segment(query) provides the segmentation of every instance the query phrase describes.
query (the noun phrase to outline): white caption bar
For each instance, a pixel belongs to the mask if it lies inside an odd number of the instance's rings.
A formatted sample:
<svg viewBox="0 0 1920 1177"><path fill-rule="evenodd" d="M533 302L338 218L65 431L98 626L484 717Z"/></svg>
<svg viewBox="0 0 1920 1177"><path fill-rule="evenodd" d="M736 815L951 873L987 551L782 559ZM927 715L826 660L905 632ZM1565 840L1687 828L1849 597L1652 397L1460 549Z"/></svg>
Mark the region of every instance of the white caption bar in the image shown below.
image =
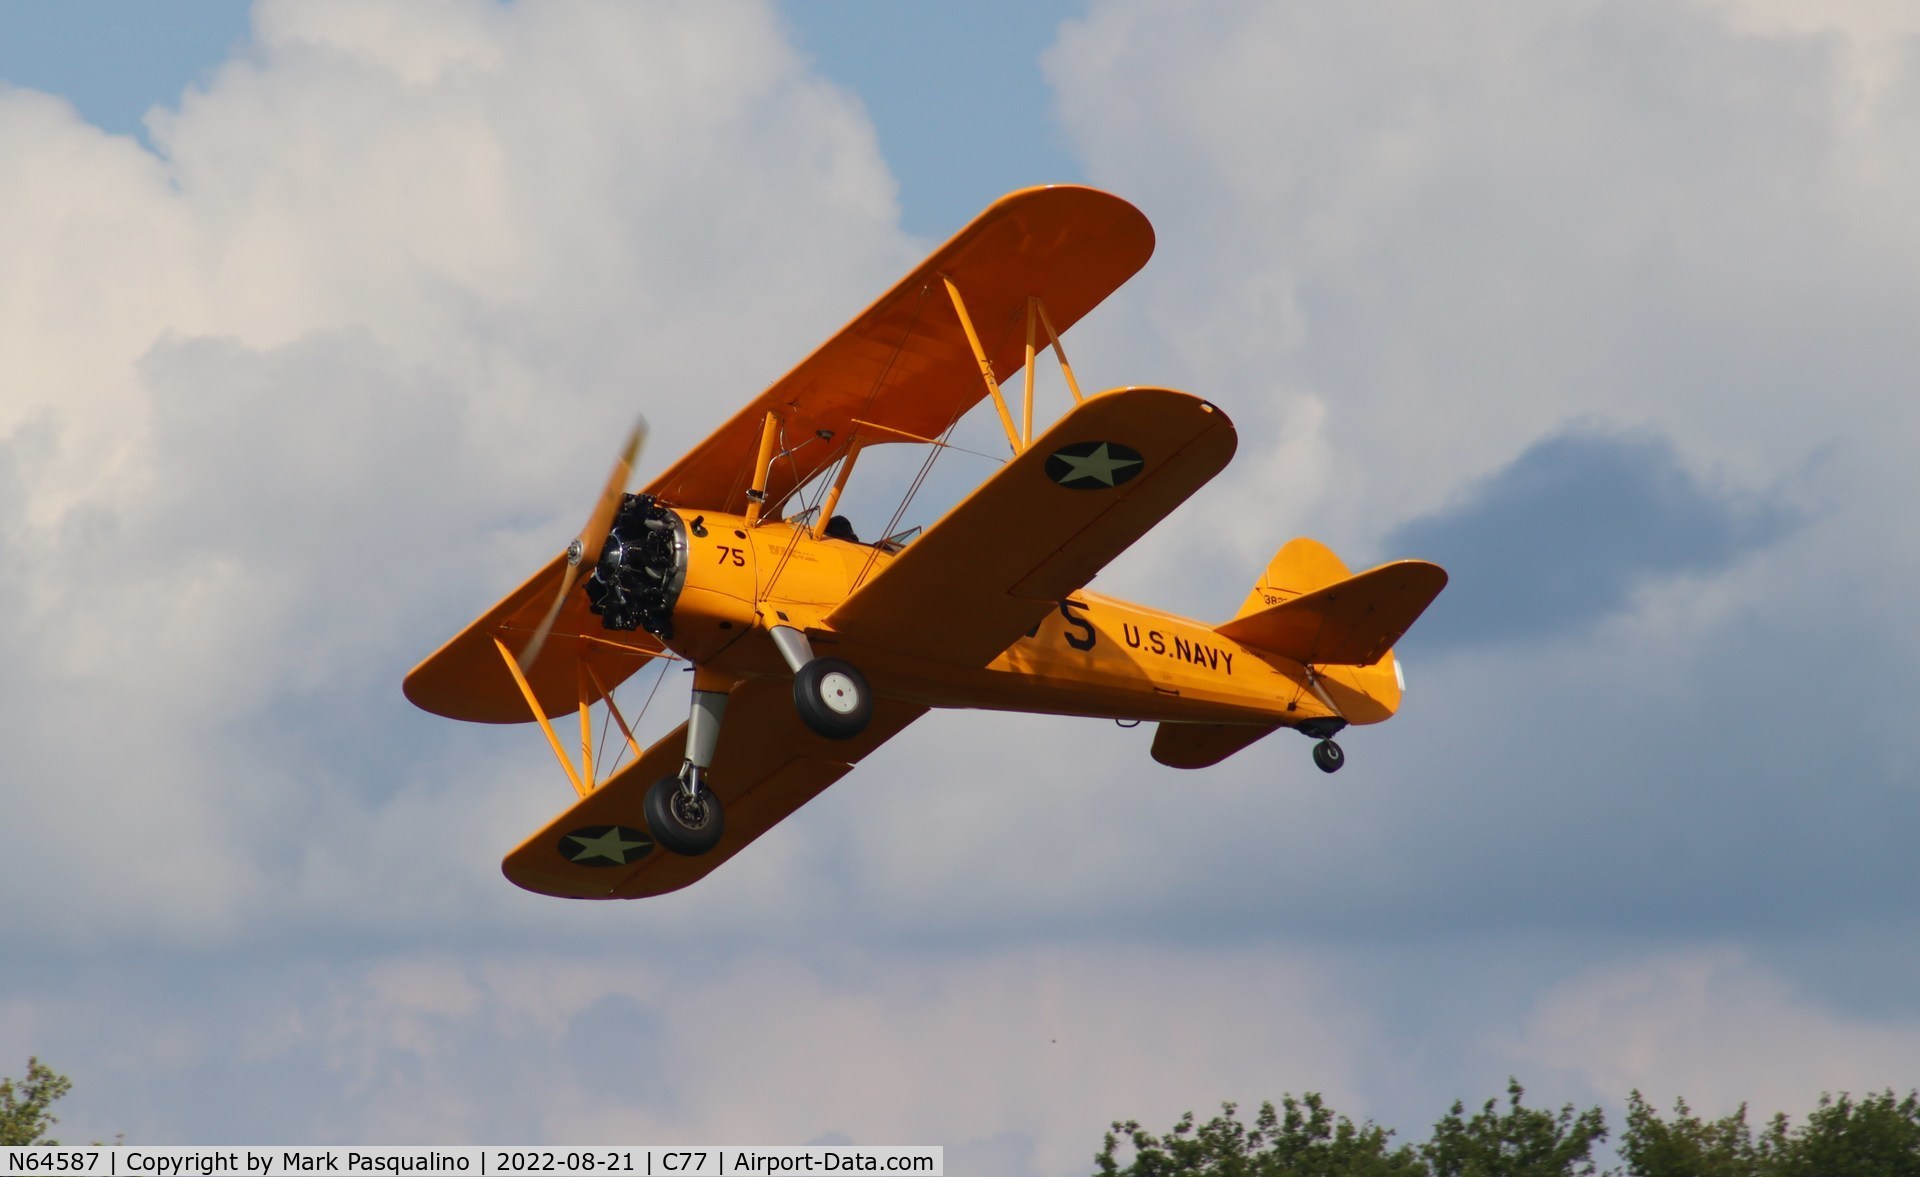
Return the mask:
<svg viewBox="0 0 1920 1177"><path fill-rule="evenodd" d="M427 1175L614 1175L618 1177L726 1177L734 1175L822 1174L911 1174L944 1177L943 1147L798 1146L702 1146L510 1147L506 1146L418 1147L339 1146L282 1148L193 1146L10 1147L0 1151L5 1173L23 1177L78 1174L104 1177L213 1177L218 1174L269 1177L300 1174Z"/></svg>

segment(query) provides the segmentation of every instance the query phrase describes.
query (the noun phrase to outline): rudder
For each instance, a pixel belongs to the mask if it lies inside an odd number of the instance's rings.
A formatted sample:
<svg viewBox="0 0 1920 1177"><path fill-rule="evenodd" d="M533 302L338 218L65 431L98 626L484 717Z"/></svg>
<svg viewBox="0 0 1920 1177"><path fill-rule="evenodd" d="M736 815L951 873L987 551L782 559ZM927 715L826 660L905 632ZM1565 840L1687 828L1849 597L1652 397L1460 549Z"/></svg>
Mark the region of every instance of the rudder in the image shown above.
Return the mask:
<svg viewBox="0 0 1920 1177"><path fill-rule="evenodd" d="M1289 542L1274 559L1235 618L1216 627L1216 632L1253 650L1290 659L1316 675L1337 715L1352 723L1378 722L1398 710L1403 680L1390 650L1447 584L1446 572L1434 564L1417 560L1396 561L1355 575L1325 546L1304 537Z"/></svg>
<svg viewBox="0 0 1920 1177"><path fill-rule="evenodd" d="M1303 594L1334 584L1350 575L1349 567L1329 548L1314 539L1299 537L1288 542L1275 555L1236 614L1236 619L1261 611Z"/></svg>

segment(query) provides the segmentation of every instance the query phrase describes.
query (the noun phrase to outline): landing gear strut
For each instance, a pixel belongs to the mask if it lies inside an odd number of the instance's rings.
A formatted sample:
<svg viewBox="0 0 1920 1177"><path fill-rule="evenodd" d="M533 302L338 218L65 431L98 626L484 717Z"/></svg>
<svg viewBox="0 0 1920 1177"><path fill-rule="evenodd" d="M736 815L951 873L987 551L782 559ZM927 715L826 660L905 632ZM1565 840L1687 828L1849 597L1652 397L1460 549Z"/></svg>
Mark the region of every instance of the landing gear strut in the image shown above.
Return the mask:
<svg viewBox="0 0 1920 1177"><path fill-rule="evenodd" d="M686 758L678 775L660 778L648 789L643 807L647 823L656 841L670 852L686 856L702 855L715 847L723 834L723 812L719 799L706 784L705 778L713 759L727 699L725 692L694 690L686 735Z"/></svg>
<svg viewBox="0 0 1920 1177"><path fill-rule="evenodd" d="M1334 773L1344 766L1345 760L1344 752L1332 737L1347 726L1346 721L1337 717L1303 722L1296 729L1317 741L1312 753L1314 763L1323 772Z"/></svg>
<svg viewBox="0 0 1920 1177"><path fill-rule="evenodd" d="M1324 739L1315 745L1312 755L1314 762L1323 772L1330 773L1337 772L1344 764L1344 753L1338 744L1330 739Z"/></svg>
<svg viewBox="0 0 1920 1177"><path fill-rule="evenodd" d="M829 739L844 740L858 736L867 727L872 715L872 694L862 673L850 663L832 657L815 657L804 634L790 626L772 626L769 631L780 653L794 673L794 703L801 720L814 732Z"/></svg>

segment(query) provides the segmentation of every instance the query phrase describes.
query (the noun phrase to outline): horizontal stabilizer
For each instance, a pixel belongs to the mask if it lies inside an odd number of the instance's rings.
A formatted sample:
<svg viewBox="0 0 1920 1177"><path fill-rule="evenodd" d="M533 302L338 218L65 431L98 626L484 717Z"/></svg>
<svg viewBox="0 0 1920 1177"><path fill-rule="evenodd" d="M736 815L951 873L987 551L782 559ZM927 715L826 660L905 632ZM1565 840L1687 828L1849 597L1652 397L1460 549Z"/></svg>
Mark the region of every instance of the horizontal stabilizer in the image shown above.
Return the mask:
<svg viewBox="0 0 1920 1177"><path fill-rule="evenodd" d="M1233 724L1174 722L1163 722L1158 725L1152 748L1152 756L1157 762L1170 767L1187 769L1211 767L1276 730L1277 724Z"/></svg>
<svg viewBox="0 0 1920 1177"><path fill-rule="evenodd" d="M1249 647L1276 654L1306 665L1372 666L1385 656L1446 585L1447 573L1436 565L1416 559L1387 564L1236 618L1217 627L1215 632Z"/></svg>

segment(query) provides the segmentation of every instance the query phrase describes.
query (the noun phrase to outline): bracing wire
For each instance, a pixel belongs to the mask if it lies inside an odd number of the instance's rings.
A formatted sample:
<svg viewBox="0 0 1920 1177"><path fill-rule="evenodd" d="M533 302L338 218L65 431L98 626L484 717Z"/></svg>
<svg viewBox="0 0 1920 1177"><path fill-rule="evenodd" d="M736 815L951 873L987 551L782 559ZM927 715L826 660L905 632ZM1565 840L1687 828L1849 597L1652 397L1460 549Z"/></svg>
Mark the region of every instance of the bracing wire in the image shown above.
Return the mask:
<svg viewBox="0 0 1920 1177"><path fill-rule="evenodd" d="M893 367L916 330L930 292L930 286L923 284L908 323L870 387L857 418L866 417L878 395L885 385ZM817 510L823 501L826 489L837 477L838 470L846 460L858 430L856 425L844 440L842 457L823 468L834 477L816 476L812 484L811 503L802 498L807 510ZM767 592L771 592L798 546L800 532L796 528L767 583ZM782 500L780 506L784 510L786 499L804 487L797 485ZM793 463L796 483L798 479L798 465ZM784 423L781 438L784 446Z"/></svg>
<svg viewBox="0 0 1920 1177"><path fill-rule="evenodd" d="M632 717L630 725L638 739L640 726L664 678L669 665L680 659L669 653L663 653L655 658L659 665L654 681L639 712ZM613 762L606 769L604 776L609 778L619 769L629 747L624 737L618 744ZM600 762L609 733L615 727L610 714L602 726L600 751L596 753L596 763ZM608 692L608 700L612 699L618 688Z"/></svg>
<svg viewBox="0 0 1920 1177"><path fill-rule="evenodd" d="M882 533L882 538L896 534L898 526L916 495L924 484L940 454L947 448L946 442L956 428L960 419L957 415L949 424L939 440L941 444L931 446L927 457L896 508ZM879 548L875 547L869 554L854 584L855 589L865 582L878 558Z"/></svg>

